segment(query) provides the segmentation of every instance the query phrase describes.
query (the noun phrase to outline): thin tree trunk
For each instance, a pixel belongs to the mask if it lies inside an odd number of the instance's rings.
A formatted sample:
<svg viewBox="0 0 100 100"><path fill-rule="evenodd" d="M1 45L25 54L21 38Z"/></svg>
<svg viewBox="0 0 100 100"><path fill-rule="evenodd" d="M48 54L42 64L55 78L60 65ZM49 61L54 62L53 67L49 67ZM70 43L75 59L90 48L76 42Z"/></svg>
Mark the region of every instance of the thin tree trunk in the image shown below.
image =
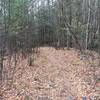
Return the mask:
<svg viewBox="0 0 100 100"><path fill-rule="evenodd" d="M87 26L86 35L86 48L85 48L87 51L88 47L88 43L89 33L89 29L90 19L90 15L91 11L89 7L88 16ZM90 7L90 0L88 0L88 3Z"/></svg>
<svg viewBox="0 0 100 100"><path fill-rule="evenodd" d="M2 79L3 71L3 50L1 48L0 53L0 85L2 83Z"/></svg>
<svg viewBox="0 0 100 100"><path fill-rule="evenodd" d="M98 0L98 4L97 15L98 28L98 47L99 59L99 66L100 64L100 0Z"/></svg>

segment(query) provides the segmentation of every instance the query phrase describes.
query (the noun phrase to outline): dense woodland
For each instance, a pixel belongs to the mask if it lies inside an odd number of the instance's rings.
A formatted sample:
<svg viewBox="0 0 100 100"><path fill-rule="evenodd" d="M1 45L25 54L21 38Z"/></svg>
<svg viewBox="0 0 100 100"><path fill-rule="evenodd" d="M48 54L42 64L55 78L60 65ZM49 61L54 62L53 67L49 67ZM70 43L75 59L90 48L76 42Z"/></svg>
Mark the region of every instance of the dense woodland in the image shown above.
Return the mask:
<svg viewBox="0 0 100 100"><path fill-rule="evenodd" d="M78 49L83 54L85 50L91 50L95 51L100 54L100 0L0 0L0 80L2 85L3 79L3 63L6 55L7 56L11 57L10 56L14 55L15 67L17 60L16 55L19 51L23 55L34 53L35 53L34 48L38 50L40 46L41 47L53 47L57 49L63 48L64 50L65 46L67 49L74 48ZM30 63L31 65L31 60Z"/></svg>
<svg viewBox="0 0 100 100"><path fill-rule="evenodd" d="M44 46L65 47L75 47L79 49L88 49L97 50L99 47L99 31L100 17L99 12L100 12L99 8L100 8L99 0L1 0L0 3L0 38L1 44L0 48L3 49L11 51L16 51L24 49L29 49L33 48L37 46Z"/></svg>

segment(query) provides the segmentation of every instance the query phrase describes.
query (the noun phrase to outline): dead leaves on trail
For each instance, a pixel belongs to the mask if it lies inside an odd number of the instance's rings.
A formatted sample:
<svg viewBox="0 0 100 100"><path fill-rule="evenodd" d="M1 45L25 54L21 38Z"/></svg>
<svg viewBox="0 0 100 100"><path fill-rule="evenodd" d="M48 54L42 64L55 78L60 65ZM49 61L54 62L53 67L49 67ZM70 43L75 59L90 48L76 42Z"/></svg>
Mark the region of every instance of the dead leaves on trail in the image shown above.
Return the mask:
<svg viewBox="0 0 100 100"><path fill-rule="evenodd" d="M82 60L80 59L79 52L73 49L67 50L56 50L55 48L51 48L43 47L44 48L40 48L39 54L35 61L33 66L29 66L27 65L27 61L26 59L19 63L18 66L20 69L20 70L22 69L22 76L19 78L18 78L21 72L21 71L17 71L16 78L14 81L13 88L7 95L7 100L12 100L11 98L13 98L13 100L64 100L69 96L72 96L77 97L77 100L81 100L80 99L82 95L87 95L87 97L97 94L97 91L95 90L98 86L97 87L92 89L91 86L94 80L93 78L93 70L89 70L92 69L89 65ZM100 77L100 69L98 68L96 68L97 77L99 75ZM11 94L13 90L16 91L14 96L13 94L9 95L10 92ZM46 98L48 99L41 99L42 97ZM98 94L100 92L99 90ZM19 93L20 95L17 94ZM29 99L24 99L27 98ZM23 69L24 67L24 71ZM93 80L91 80L92 78ZM98 82L97 84L99 84ZM20 94L19 92L20 90Z"/></svg>

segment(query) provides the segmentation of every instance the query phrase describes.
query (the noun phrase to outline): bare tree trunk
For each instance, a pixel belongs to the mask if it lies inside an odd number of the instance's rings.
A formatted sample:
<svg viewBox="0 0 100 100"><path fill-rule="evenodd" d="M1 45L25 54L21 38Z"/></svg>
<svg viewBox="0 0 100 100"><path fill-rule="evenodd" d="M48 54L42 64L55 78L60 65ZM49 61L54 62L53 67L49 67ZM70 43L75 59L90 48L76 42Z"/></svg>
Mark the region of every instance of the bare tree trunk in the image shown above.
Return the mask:
<svg viewBox="0 0 100 100"><path fill-rule="evenodd" d="M90 15L91 11L89 6L88 17L87 25L86 36L86 45L85 49L87 50L88 48L88 43L89 33L89 29L90 19ZM90 7L90 0L88 0L88 4Z"/></svg>
<svg viewBox="0 0 100 100"><path fill-rule="evenodd" d="M70 4L69 11L70 9L69 21L70 27L72 24L72 3L71 5L72 1L70 0ZM68 40L68 42L67 49L68 47L68 50L71 45L72 40L72 36L70 32L69 33L68 35L67 33L68 38L67 42Z"/></svg>
<svg viewBox="0 0 100 100"><path fill-rule="evenodd" d="M0 83L2 83L2 79L3 71L3 50L1 48L0 53Z"/></svg>
<svg viewBox="0 0 100 100"><path fill-rule="evenodd" d="M14 57L14 67L12 72L12 76L9 88L11 88L12 85L14 81L14 78L17 65L17 55L15 50Z"/></svg>
<svg viewBox="0 0 100 100"><path fill-rule="evenodd" d="M99 59L99 66L100 64L100 0L98 0L98 5L97 12L97 16L98 28L98 47Z"/></svg>
<svg viewBox="0 0 100 100"><path fill-rule="evenodd" d="M100 64L100 24L98 27L98 31L99 35L98 40L99 44L98 42L99 45L98 47L99 59L99 66Z"/></svg>

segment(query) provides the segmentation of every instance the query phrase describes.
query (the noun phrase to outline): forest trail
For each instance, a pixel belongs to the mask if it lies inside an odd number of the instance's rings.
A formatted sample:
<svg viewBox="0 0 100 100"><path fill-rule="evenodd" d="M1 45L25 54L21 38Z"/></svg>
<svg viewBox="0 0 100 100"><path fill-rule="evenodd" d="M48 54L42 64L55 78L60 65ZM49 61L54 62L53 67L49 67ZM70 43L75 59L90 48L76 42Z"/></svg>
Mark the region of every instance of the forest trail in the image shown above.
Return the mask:
<svg viewBox="0 0 100 100"><path fill-rule="evenodd" d="M14 85L14 88L10 91L12 95L12 92L16 93L13 95L20 94L12 97L10 94L10 98L6 100L16 100L15 97L19 99L17 100L67 100L68 97L72 97L73 96L75 100L81 100L81 96L84 95L84 96L86 95L87 97L93 95L91 94L95 94L94 89L92 91L91 86L90 84L89 86L89 82L92 83L92 82L91 78L88 78L86 70L88 70L86 63L84 63L81 59L80 61L79 52L73 49L67 50L57 50L54 48L42 47L41 46L39 55L36 58L34 62L34 65L29 67L28 65L27 67L27 59L23 60L23 64L24 65L20 64L19 68L20 70L17 73ZM20 68L22 66L24 66L24 70L22 70ZM19 79L20 73L23 71L23 73ZM93 77L92 74L91 77ZM31 99L26 99L29 98ZM26 68L25 66L26 64Z"/></svg>
<svg viewBox="0 0 100 100"><path fill-rule="evenodd" d="M86 95L86 86L84 80L81 78L84 78L82 74L82 70L84 74L85 68L85 64L79 59L77 54L75 50L72 49L71 51L69 50L56 50L52 48L42 48L41 51L42 56L45 56L46 58L46 60L47 64L43 65L46 67L47 66L46 70L47 69L48 69L47 73L50 72L50 73L49 74L49 79L54 81L57 85L58 91L58 95L62 95L62 97L65 97L73 95L77 96L77 92L79 96L80 95ZM57 98L54 99L61 100L62 98L57 96L53 96ZM49 71L51 70L54 72L51 72ZM64 92L65 90L65 94Z"/></svg>

